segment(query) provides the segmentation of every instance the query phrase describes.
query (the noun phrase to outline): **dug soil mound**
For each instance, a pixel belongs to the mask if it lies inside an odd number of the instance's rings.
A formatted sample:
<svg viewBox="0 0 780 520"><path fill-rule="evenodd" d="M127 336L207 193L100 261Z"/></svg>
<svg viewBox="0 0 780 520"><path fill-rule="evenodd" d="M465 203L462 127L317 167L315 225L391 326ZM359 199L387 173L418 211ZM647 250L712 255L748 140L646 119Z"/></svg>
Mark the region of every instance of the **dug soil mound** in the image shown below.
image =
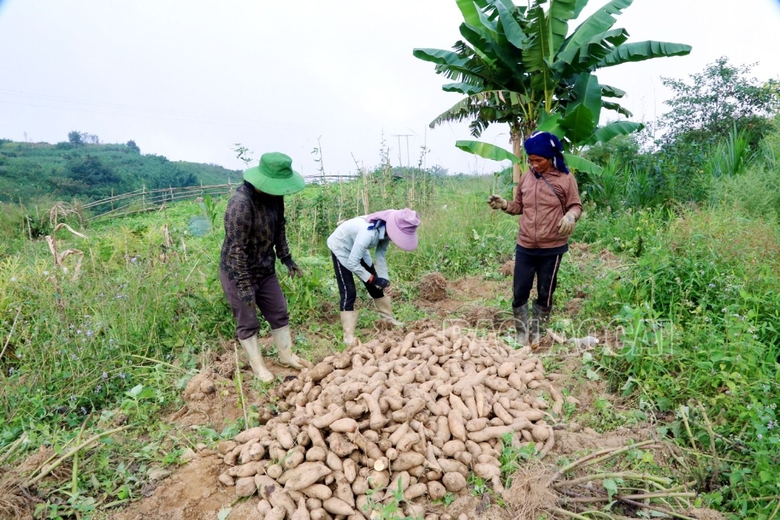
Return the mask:
<svg viewBox="0 0 780 520"><path fill-rule="evenodd" d="M447 281L445 277L439 273L430 273L422 278L418 285L420 298L429 302L439 302L447 299Z"/></svg>

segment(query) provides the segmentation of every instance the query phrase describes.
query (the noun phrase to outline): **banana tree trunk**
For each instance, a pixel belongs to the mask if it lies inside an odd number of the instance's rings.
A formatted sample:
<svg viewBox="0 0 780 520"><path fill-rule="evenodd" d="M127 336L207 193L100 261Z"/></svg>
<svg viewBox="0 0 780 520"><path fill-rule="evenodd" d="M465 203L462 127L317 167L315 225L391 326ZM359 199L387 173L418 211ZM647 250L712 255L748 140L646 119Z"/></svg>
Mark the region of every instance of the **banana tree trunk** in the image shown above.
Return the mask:
<svg viewBox="0 0 780 520"><path fill-rule="evenodd" d="M522 145L522 133L519 127L512 127L511 132L511 139L513 150L513 154L518 158L522 157L523 148ZM520 162L513 165L513 197L516 195L522 171Z"/></svg>

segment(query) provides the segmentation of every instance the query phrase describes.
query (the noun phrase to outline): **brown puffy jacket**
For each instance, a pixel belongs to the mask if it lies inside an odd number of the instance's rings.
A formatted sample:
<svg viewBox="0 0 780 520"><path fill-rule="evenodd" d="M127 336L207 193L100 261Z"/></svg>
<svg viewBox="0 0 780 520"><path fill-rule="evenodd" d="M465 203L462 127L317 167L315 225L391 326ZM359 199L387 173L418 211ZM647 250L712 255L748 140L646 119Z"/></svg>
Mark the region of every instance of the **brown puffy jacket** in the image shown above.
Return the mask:
<svg viewBox="0 0 780 520"><path fill-rule="evenodd" d="M582 206L576 180L573 174L564 174L554 169L544 174L544 179L530 171L525 172L521 177L514 200L508 202L505 212L514 215L521 214L517 243L525 248L534 249L541 248L545 249L559 247L567 244L569 237L558 234L558 226L565 213L571 211L575 212L575 219L579 219L582 212Z"/></svg>

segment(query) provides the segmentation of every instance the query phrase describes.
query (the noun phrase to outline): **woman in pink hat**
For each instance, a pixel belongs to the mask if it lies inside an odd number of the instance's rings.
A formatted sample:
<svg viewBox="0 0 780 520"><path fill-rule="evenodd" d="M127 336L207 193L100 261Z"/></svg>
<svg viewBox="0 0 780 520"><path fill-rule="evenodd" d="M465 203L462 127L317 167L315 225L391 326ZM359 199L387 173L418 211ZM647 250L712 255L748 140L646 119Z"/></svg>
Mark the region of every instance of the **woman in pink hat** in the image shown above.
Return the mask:
<svg viewBox="0 0 780 520"><path fill-rule="evenodd" d="M400 210L390 209L355 218L342 222L326 241L331 253L340 295L339 306L345 344L350 345L355 339L355 330L358 319L358 312L354 310L356 291L353 274L361 280L375 303L380 316L388 320L395 325L401 325L393 316L391 299L383 293L390 284L385 253L391 241L406 252L416 250L418 243L417 228L421 222L418 213L408 208ZM373 261L370 253L371 248L376 250Z"/></svg>

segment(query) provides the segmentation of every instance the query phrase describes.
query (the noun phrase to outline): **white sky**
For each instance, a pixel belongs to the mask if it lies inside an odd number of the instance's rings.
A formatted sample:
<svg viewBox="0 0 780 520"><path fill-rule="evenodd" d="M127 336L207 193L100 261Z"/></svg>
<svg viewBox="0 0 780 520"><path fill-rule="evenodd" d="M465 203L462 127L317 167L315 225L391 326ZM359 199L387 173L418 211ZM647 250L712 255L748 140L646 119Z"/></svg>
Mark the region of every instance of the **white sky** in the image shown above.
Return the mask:
<svg viewBox="0 0 780 520"><path fill-rule="evenodd" d="M251 148L256 159L265 151L282 151L292 156L295 168L305 175L316 175L318 166L311 152L320 141L327 174L353 174L356 161L369 169L377 164L383 133L394 165L417 164L423 143L430 149L425 165L439 164L452 172L494 172L500 166L455 149L454 141L471 138L465 124L428 129L426 124L461 98L440 90L446 80L433 72L434 65L412 57L413 47L449 48L459 38L458 27L462 20L454 0L395 0L387 3L368 0L307 0L275 2L264 0L0 0L0 138L49 142L65 141L71 129L96 134L105 143L136 141L143 153L156 153L172 159L219 164L234 169L244 168L232 150L235 142ZM654 120L666 110L663 100L670 95L660 82L660 75L684 79L724 54L736 65L758 62L752 73L760 79L780 77L780 0L635 0L614 26L627 28L632 42L649 39L692 44L692 55L618 66L599 73L600 81L628 91L622 104L634 112L634 120ZM494 126L482 139L508 148L506 126ZM592 0L583 17L607 1Z"/></svg>

